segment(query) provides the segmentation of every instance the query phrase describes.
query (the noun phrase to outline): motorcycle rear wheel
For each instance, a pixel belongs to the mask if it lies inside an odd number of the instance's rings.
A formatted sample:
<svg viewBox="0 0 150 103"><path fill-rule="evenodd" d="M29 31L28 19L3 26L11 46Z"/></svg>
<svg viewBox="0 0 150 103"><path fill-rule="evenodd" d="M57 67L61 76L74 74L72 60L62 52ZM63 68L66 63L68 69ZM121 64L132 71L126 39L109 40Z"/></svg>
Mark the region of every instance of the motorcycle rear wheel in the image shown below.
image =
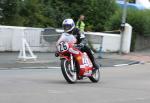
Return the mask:
<svg viewBox="0 0 150 103"><path fill-rule="evenodd" d="M75 70L71 70L71 61L67 61L66 59L61 59L61 70L64 77L67 82L71 84L76 82L77 80L77 71ZM74 66L74 68L75 68L75 67Z"/></svg>

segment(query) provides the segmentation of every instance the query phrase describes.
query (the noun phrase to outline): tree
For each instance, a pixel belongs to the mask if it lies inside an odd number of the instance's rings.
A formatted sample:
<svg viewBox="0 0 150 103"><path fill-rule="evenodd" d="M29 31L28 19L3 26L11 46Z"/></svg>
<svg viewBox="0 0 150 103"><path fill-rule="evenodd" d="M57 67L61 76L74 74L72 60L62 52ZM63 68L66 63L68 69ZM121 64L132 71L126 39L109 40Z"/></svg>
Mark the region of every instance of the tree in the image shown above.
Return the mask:
<svg viewBox="0 0 150 103"><path fill-rule="evenodd" d="M88 5L85 7L86 12L85 10L85 14L87 17L87 23L93 27L94 31L103 31L104 29L105 22L109 20L110 16L114 13L116 9L116 5L114 0L91 0L91 3L87 2L86 4Z"/></svg>
<svg viewBox="0 0 150 103"><path fill-rule="evenodd" d="M3 18L2 18L0 23L6 25L18 25L23 26L42 27L46 27L50 26L57 27L61 27L62 25L62 21L66 18L73 18L76 22L80 14L84 14L86 16L86 20L85 22L88 28L89 28L95 31L103 31L104 29L104 24L115 11L116 6L115 1L116 0L0 0L0 7L2 7L3 11Z"/></svg>
<svg viewBox="0 0 150 103"><path fill-rule="evenodd" d="M42 1L43 0L25 0L21 5L22 7L20 11L20 16L24 18L24 26L39 27L45 27L51 25L51 21L49 19L45 14L45 6Z"/></svg>
<svg viewBox="0 0 150 103"><path fill-rule="evenodd" d="M0 0L0 6L2 10L3 18L1 20L1 24L8 25L22 25L20 24L22 23L17 21L21 21L21 17L19 15L19 11L20 9L19 4L20 0Z"/></svg>

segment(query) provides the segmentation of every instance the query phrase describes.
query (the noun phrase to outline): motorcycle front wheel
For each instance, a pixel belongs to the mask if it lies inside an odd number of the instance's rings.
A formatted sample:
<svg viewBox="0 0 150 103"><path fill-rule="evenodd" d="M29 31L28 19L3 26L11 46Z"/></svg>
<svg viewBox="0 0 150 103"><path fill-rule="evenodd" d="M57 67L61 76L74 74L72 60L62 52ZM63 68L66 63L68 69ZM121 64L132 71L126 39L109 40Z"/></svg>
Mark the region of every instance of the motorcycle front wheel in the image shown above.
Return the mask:
<svg viewBox="0 0 150 103"><path fill-rule="evenodd" d="M90 77L89 78L93 83L97 83L100 79L100 69L97 69L95 73Z"/></svg>
<svg viewBox="0 0 150 103"><path fill-rule="evenodd" d="M73 84L71 83L75 83L77 80L77 73L76 69L72 69L71 65L71 61L67 61L66 59L61 59L61 70L64 77L67 82ZM75 67L74 66L74 68L75 68Z"/></svg>

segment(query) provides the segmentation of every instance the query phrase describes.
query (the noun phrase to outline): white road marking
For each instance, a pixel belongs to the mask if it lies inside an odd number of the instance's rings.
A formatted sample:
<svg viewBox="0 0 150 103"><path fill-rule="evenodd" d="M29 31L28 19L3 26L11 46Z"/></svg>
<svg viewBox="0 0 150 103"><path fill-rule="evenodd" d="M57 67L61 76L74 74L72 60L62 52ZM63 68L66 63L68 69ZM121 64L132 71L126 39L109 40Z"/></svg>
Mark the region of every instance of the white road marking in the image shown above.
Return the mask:
<svg viewBox="0 0 150 103"><path fill-rule="evenodd" d="M127 66L129 64L120 64L116 65L113 66L117 67L122 66Z"/></svg>

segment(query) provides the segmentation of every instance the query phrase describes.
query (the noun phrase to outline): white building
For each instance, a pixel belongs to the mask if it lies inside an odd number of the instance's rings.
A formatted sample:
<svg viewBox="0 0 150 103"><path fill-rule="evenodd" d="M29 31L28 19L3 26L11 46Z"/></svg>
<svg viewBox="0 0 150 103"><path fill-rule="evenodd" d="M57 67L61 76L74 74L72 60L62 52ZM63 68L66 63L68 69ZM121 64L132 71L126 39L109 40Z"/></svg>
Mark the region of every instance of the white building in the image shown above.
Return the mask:
<svg viewBox="0 0 150 103"><path fill-rule="evenodd" d="M143 6L147 9L150 9L150 0L136 0L136 4L139 4Z"/></svg>
<svg viewBox="0 0 150 103"><path fill-rule="evenodd" d="M150 9L150 0L133 0L133 2L129 2L128 6L129 4L129 7L134 7L146 9ZM117 0L117 3L122 4L120 5L124 4L124 0Z"/></svg>

